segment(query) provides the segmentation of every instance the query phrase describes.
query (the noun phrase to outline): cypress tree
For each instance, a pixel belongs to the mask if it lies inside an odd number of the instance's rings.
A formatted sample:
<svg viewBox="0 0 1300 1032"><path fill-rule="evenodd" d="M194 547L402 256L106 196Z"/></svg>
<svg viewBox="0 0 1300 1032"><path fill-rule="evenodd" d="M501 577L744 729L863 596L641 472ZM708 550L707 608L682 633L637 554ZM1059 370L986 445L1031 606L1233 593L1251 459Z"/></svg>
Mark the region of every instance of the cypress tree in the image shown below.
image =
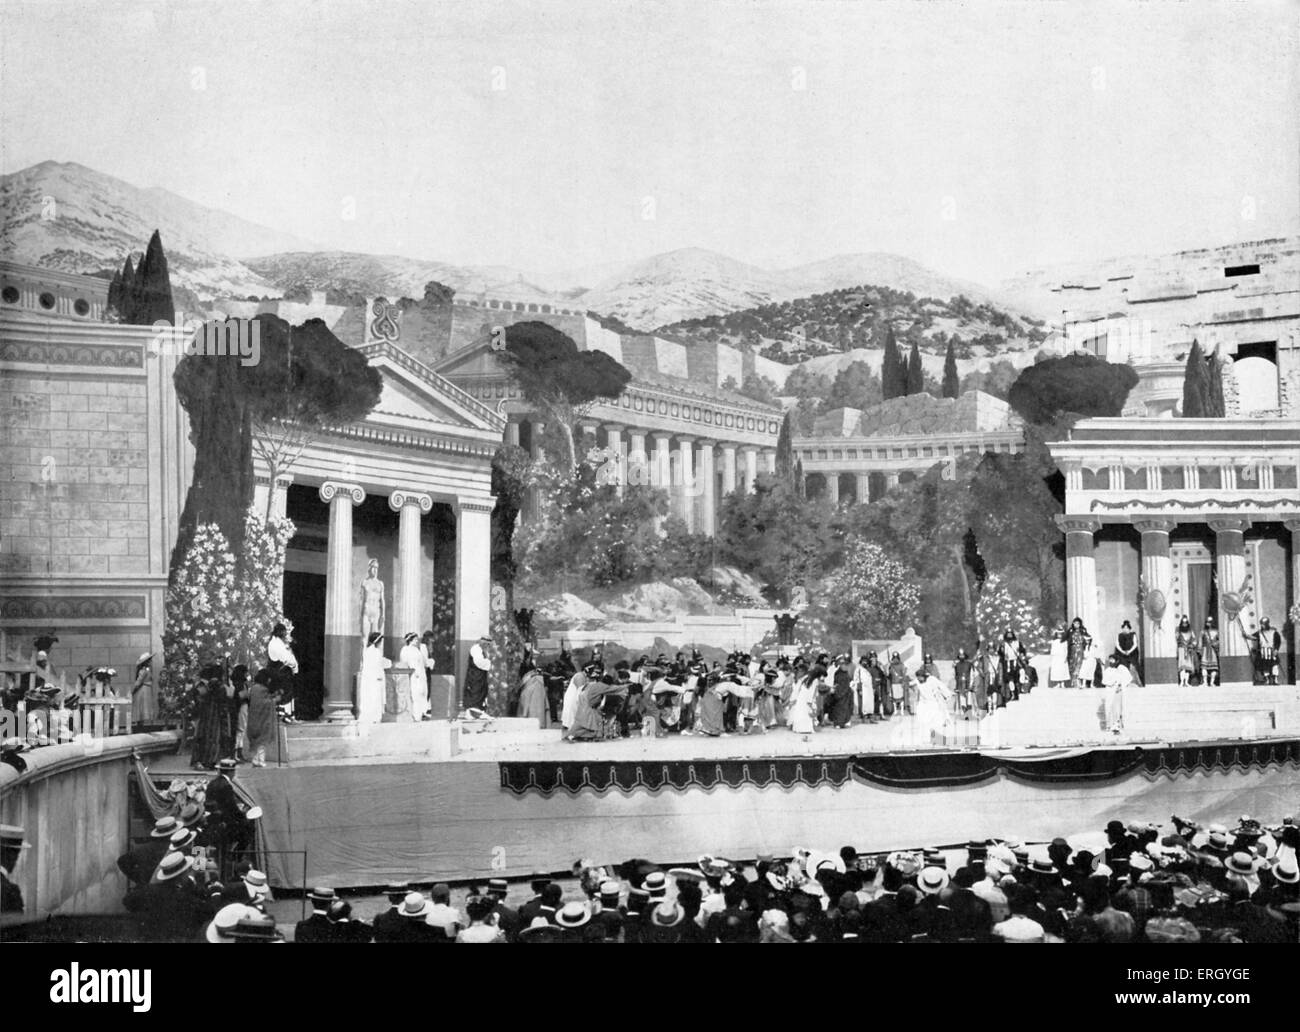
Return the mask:
<svg viewBox="0 0 1300 1032"><path fill-rule="evenodd" d="M1207 400L1206 365L1203 353L1198 342L1194 340L1187 362L1184 382L1182 412L1183 418L1198 418L1207 416Z"/></svg>
<svg viewBox="0 0 1300 1032"><path fill-rule="evenodd" d="M801 458L795 460L794 474L795 480L794 486L796 494L800 497L804 497L805 480L804 471Z"/></svg>
<svg viewBox="0 0 1300 1032"><path fill-rule="evenodd" d="M136 305L131 322L140 325L152 325L157 321L174 322L175 310L169 278L168 267L159 232L155 230L150 239L137 276Z"/></svg>
<svg viewBox="0 0 1300 1032"><path fill-rule="evenodd" d="M124 262L120 275L120 285L118 291L116 308L119 321L123 323L131 323L134 307L136 284L136 273L129 253Z"/></svg>
<svg viewBox="0 0 1300 1032"><path fill-rule="evenodd" d="M791 421L790 414L787 410L783 418L778 437L775 464L777 477L783 482L788 484L792 482L795 476L795 472Z"/></svg>
<svg viewBox="0 0 1300 1032"><path fill-rule="evenodd" d="M945 359L942 384L942 397L956 399L960 392L960 382L957 368L953 343L950 341L948 345Z"/></svg>
<svg viewBox="0 0 1300 1032"><path fill-rule="evenodd" d="M906 369L906 387L905 394L910 395L924 393L924 373L917 344L913 342Z"/></svg>
<svg viewBox="0 0 1300 1032"><path fill-rule="evenodd" d="M120 312L122 287L122 274L120 270L114 272L108 289L106 303L106 312L111 313L116 312Z"/></svg>
<svg viewBox="0 0 1300 1032"><path fill-rule="evenodd" d="M1222 376L1222 363L1217 344L1214 353L1206 358L1206 410L1205 415L1211 417L1222 418L1226 416L1226 405L1224 396Z"/></svg>
<svg viewBox="0 0 1300 1032"><path fill-rule="evenodd" d="M899 352L892 326L887 326L881 374L883 401L904 395L906 390L905 366Z"/></svg>

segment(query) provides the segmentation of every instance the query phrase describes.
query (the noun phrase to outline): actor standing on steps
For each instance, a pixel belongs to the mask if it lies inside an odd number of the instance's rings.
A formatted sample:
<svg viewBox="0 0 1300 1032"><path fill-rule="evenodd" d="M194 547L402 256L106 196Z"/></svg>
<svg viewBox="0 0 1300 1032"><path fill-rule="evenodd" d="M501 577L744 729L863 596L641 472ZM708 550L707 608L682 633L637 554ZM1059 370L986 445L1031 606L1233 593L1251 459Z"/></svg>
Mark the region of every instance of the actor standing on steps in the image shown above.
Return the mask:
<svg viewBox="0 0 1300 1032"><path fill-rule="evenodd" d="M483 636L471 647L468 658L462 697L462 711L482 711L487 700L491 662L489 651L492 643L490 637Z"/></svg>

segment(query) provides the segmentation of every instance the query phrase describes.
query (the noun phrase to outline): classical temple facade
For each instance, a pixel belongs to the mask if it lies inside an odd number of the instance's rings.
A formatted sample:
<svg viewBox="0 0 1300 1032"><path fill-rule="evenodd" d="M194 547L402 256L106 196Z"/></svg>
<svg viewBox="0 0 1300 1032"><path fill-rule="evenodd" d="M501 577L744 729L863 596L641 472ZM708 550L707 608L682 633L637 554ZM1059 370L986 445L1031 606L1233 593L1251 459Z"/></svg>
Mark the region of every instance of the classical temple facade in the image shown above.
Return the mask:
<svg viewBox="0 0 1300 1032"><path fill-rule="evenodd" d="M1124 619L1140 631L1147 683L1177 681L1175 631L1184 615L1199 635L1207 615L1215 615L1222 641L1221 681L1251 681L1250 639L1263 616L1290 638L1284 677L1294 681L1294 626L1288 626L1287 612L1300 596L1300 418L1175 419L1143 418L1082 420L1064 440L1049 446L1066 479L1065 513L1057 519L1065 537L1068 617L1079 617L1107 655Z"/></svg>
<svg viewBox="0 0 1300 1032"><path fill-rule="evenodd" d="M57 670L107 664L128 677L140 653L151 652L159 669L168 565L194 463L187 416L176 397L171 378L189 336L185 332L100 322L108 283L103 280L4 264L0 269L0 412L6 432L0 446L0 493L0 625L17 641L52 632L60 639L49 659ZM438 658L439 673L462 675L469 647L490 625L491 460L504 432L505 418L390 342L381 338L362 349L384 380L380 402L363 421L321 434L274 484L258 459L255 511L288 514L298 526L286 559L285 603L304 677L324 687L326 716L346 720L353 712L353 680L361 649L361 582L372 559L385 586L386 655L395 660L403 633L451 623L454 647ZM444 684L448 711L454 704L454 688Z"/></svg>

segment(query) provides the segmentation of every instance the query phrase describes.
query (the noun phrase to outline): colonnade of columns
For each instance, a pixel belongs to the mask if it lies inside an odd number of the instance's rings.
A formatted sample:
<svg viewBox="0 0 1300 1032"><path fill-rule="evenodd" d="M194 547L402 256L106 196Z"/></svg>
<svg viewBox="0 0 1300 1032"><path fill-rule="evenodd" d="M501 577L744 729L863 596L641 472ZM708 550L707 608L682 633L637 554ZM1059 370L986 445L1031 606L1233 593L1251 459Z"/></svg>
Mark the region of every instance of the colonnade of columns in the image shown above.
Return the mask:
<svg viewBox="0 0 1300 1032"><path fill-rule="evenodd" d="M354 719L354 676L360 665L361 638L358 585L354 572L353 509L365 501L366 491L359 485L326 480L318 489L319 498L329 506L326 578L324 672L325 720L342 721ZM491 556L491 518L493 498L461 498L455 503L456 529L455 617L456 665L452 673L461 677L471 645L490 628L490 579L487 574ZM428 625L422 597L422 519L432 511L434 499L428 494L397 489L388 495L389 507L398 514L397 576L391 601L392 625L398 635Z"/></svg>
<svg viewBox="0 0 1300 1032"><path fill-rule="evenodd" d="M1141 618L1145 673L1147 682L1170 683L1177 681L1176 621L1173 601L1174 573L1170 550L1170 534L1177 524L1165 518L1133 521L1141 536L1140 553L1142 585L1145 602ZM1244 535L1251 525L1250 519L1226 517L1206 521L1215 536L1214 554L1218 609L1215 615L1221 642L1220 680L1224 682L1252 681L1250 643L1244 625L1251 624L1252 602L1247 578ZM1079 617L1092 634L1097 634L1099 619L1094 534L1102 527L1099 520L1083 517L1059 516L1056 522L1066 535L1067 618ZM1291 575L1294 592L1300 592L1300 519L1284 523L1291 534Z"/></svg>
<svg viewBox="0 0 1300 1032"><path fill-rule="evenodd" d="M670 513L684 520L695 533L714 534L720 498L737 491L753 492L759 472L775 473L776 450L678 433L593 421L581 421L575 431L575 446L579 456L600 442L600 433L604 434L603 448L612 453L611 466L602 471L602 482L613 484L621 495L628 484L661 487L670 493ZM532 457L538 461L545 457L540 445L546 423L529 418L529 436ZM521 421L509 422L505 434L505 442L519 447ZM535 510L535 497L526 508Z"/></svg>

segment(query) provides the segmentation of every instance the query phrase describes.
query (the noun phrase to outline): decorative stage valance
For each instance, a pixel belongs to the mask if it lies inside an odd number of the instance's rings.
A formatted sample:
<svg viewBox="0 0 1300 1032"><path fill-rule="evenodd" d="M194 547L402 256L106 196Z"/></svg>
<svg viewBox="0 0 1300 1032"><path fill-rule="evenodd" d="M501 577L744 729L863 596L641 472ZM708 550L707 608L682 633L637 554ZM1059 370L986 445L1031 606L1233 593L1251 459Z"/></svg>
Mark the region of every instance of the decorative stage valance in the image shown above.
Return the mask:
<svg viewBox="0 0 1300 1032"><path fill-rule="evenodd" d="M584 791L603 793L613 789L628 793L640 789L655 792L665 789L713 788L720 785L732 788L777 786L788 789L798 785L840 787L849 781L852 756L766 760L708 760L665 762L643 761L621 762L503 762L499 764L501 786L519 796L532 791L548 797L559 789L574 795Z"/></svg>
<svg viewBox="0 0 1300 1032"><path fill-rule="evenodd" d="M1264 769L1290 764L1300 767L1300 738L1272 741L1207 743L1177 746L1056 750L1016 757L970 752L868 754L854 757L820 757L766 760L585 762L500 762L500 787L521 796L533 791L547 797L560 790L575 796L582 792L687 790L692 788L745 787L843 786L851 778L880 787L912 790L973 785L999 776L1035 783L1082 783L1110 781L1138 772L1150 780L1217 771Z"/></svg>
<svg viewBox="0 0 1300 1032"><path fill-rule="evenodd" d="M879 754L854 757L852 764L853 776L863 782L884 787L918 789L971 785L999 776L1030 782L1097 782L1121 778L1138 771L1149 780L1217 771L1264 769L1290 764L1300 767L1300 738L1274 741L1222 742L1148 748L1069 750L1046 752L1036 757L1005 757L994 754L958 753Z"/></svg>

